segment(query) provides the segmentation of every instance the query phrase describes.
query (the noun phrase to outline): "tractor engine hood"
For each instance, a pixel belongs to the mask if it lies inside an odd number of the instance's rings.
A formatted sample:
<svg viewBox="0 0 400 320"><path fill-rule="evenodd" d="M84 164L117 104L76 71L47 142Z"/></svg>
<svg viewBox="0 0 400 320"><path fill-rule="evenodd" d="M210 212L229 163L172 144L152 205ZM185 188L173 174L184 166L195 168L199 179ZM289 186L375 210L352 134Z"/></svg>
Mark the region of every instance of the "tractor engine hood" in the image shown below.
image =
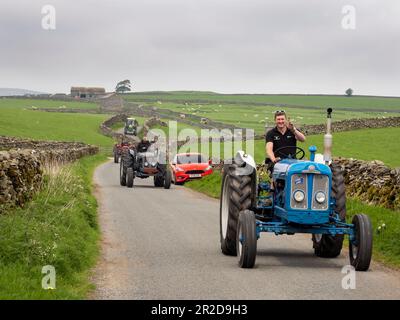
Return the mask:
<svg viewBox="0 0 400 320"><path fill-rule="evenodd" d="M305 161L289 159L285 159L275 164L273 172L273 176L274 180L279 179L285 179L288 174L305 173L321 174L326 175L331 175L331 169L327 165L310 161Z"/></svg>

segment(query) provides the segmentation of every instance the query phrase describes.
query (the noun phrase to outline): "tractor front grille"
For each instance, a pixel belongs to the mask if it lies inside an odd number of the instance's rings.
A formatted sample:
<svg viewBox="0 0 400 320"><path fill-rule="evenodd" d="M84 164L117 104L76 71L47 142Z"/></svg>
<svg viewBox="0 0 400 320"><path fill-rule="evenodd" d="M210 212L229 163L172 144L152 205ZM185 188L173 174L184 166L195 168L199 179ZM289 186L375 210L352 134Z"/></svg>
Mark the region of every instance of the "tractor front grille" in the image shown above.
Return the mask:
<svg viewBox="0 0 400 320"><path fill-rule="evenodd" d="M329 180L328 176L315 174L313 178L312 207L313 210L326 210L328 209L328 205L329 199L328 200L329 192ZM316 200L316 193L322 191L325 195L325 201L322 203L318 203Z"/></svg>
<svg viewBox="0 0 400 320"><path fill-rule="evenodd" d="M290 202L290 206L294 209L307 209L308 197L308 187L307 174L293 174L291 180L291 189ZM298 189L304 193L304 200L300 202L298 202L294 199L293 195Z"/></svg>
<svg viewBox="0 0 400 320"><path fill-rule="evenodd" d="M314 174L302 173L300 174L293 174L291 178L291 185L290 204L291 208L295 209L304 210L304 209L324 211L328 209L329 205L329 176L320 174ZM299 202L294 199L294 194L296 191L300 191L304 193L304 197L303 201ZM323 192L325 196L325 201L322 203L318 203L316 199L316 194L319 192ZM311 200L309 197L310 194Z"/></svg>

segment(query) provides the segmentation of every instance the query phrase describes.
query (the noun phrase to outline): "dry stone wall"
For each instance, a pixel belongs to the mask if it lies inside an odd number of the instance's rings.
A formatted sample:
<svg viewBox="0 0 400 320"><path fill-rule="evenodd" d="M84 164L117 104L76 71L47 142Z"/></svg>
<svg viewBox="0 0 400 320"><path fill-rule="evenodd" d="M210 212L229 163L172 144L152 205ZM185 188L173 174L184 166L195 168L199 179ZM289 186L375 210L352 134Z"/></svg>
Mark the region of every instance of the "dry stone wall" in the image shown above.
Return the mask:
<svg viewBox="0 0 400 320"><path fill-rule="evenodd" d="M6 209L14 205L23 206L32 196L39 187L42 179L43 170L39 159L32 154L30 150L21 150L19 151L0 151L0 213Z"/></svg>
<svg viewBox="0 0 400 320"><path fill-rule="evenodd" d="M10 207L17 206L22 206L31 199L33 195L39 188L43 178L43 173L46 168L56 165L61 165L78 159L84 156L94 154L98 152L98 147L74 142L37 141L28 139L22 139L0 136L0 168L0 214Z"/></svg>
<svg viewBox="0 0 400 320"><path fill-rule="evenodd" d="M400 127L400 117L387 117L385 118L380 118L358 119L351 119L332 122L332 131L337 132L350 131L360 129L377 128L396 127ZM322 134L326 132L326 124L320 124L316 125L304 125L299 129L309 135L316 134Z"/></svg>
<svg viewBox="0 0 400 320"><path fill-rule="evenodd" d="M400 210L400 168L392 169L384 165L384 163L377 160L369 162L360 160L340 158L336 158L335 160L342 168L344 175L347 195L357 198L367 203L382 206L394 210Z"/></svg>
<svg viewBox="0 0 400 320"><path fill-rule="evenodd" d="M146 136L151 128L155 126L160 125L158 126L168 127L168 124L165 122L156 117L151 117L150 119L146 120L143 126L143 136Z"/></svg>

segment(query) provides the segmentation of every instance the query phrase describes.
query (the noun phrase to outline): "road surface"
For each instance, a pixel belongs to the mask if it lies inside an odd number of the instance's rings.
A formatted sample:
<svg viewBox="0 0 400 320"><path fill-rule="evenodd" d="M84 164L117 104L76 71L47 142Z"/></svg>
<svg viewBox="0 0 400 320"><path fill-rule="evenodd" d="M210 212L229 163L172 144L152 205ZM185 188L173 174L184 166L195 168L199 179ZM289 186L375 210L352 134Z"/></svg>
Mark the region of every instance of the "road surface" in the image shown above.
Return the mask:
<svg viewBox="0 0 400 320"><path fill-rule="evenodd" d="M342 273L342 267L349 264L346 250L341 257L334 259L325 259L314 256L310 235L278 236L263 233L258 243L258 253L255 269L240 269L237 264L237 257L224 256L220 251L219 236L219 202L181 186L172 185L170 190L154 188L152 179L135 179L134 189L119 186L119 165L109 162L99 166L95 172L96 195L99 201L100 209L99 217L102 233L102 257L95 271L94 281L97 287L92 299L277 299L400 299L400 272L388 269L376 263L372 264L369 271L356 273L356 289L343 289L342 280L346 275Z"/></svg>

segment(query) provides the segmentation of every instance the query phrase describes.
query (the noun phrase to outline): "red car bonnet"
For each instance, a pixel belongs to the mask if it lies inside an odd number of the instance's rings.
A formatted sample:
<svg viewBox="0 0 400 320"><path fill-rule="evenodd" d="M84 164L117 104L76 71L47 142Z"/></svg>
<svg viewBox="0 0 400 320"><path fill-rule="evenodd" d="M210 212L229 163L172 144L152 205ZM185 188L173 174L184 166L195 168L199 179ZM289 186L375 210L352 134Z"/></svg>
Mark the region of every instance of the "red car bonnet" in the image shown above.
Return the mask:
<svg viewBox="0 0 400 320"><path fill-rule="evenodd" d="M210 165L207 163L192 163L190 164L177 164L176 167L178 167L186 171L189 170L204 170Z"/></svg>

